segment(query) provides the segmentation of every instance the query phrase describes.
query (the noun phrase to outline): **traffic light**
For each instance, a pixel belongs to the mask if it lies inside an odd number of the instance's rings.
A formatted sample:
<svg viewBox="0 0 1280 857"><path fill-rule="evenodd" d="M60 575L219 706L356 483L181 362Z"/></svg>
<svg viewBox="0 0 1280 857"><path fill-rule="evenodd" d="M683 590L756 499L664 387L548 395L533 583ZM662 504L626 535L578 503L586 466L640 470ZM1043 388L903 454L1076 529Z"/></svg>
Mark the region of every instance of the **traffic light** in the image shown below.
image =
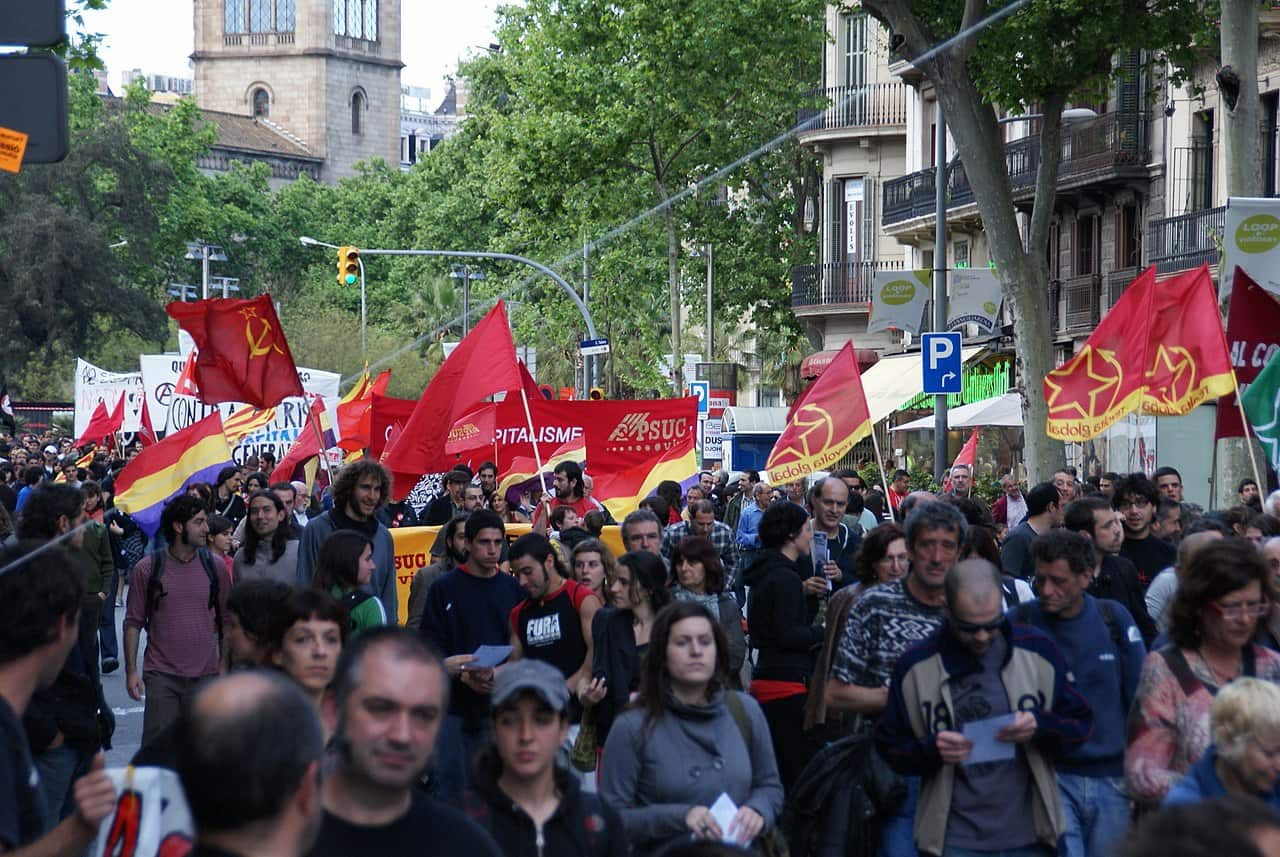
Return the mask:
<svg viewBox="0 0 1280 857"><path fill-rule="evenodd" d="M340 285L354 285L359 281L360 273L359 248L349 246L343 246L338 249L337 270L337 280Z"/></svg>
<svg viewBox="0 0 1280 857"><path fill-rule="evenodd" d="M602 387L595 386L590 388L588 398L592 401L601 401L606 398L605 391Z"/></svg>

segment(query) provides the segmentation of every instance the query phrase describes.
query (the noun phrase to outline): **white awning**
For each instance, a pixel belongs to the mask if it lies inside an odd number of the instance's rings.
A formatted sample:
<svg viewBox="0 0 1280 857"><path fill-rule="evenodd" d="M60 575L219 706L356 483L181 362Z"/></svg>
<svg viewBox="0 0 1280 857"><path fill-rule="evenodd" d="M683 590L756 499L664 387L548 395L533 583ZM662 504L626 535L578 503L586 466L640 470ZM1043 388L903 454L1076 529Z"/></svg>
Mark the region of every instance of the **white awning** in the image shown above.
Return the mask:
<svg viewBox="0 0 1280 857"><path fill-rule="evenodd" d="M1019 427L1023 425L1020 395L1014 391L1000 396L948 409L948 429L992 426ZM890 429L891 432L918 430L933 430L935 426L933 415L929 415Z"/></svg>
<svg viewBox="0 0 1280 857"><path fill-rule="evenodd" d="M881 358L877 364L869 368L861 377L862 384L867 401L872 422L878 423L923 392L922 354L918 352ZM966 363L983 349L980 345L962 348L962 361Z"/></svg>
<svg viewBox="0 0 1280 857"><path fill-rule="evenodd" d="M738 435L745 434L779 434L785 429L788 409L784 407L751 407L731 406L724 409L722 419L724 432Z"/></svg>

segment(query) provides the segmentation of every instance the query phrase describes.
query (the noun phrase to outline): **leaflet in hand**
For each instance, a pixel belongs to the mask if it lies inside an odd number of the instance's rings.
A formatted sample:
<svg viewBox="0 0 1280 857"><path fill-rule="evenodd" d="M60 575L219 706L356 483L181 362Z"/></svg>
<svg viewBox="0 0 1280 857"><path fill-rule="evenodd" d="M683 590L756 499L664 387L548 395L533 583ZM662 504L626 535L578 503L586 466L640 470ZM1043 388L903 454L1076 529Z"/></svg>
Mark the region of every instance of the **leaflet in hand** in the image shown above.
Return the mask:
<svg viewBox="0 0 1280 857"><path fill-rule="evenodd" d="M512 652L512 645L480 645L475 652L473 660L463 665L464 669L478 670L491 669L505 662L510 656Z"/></svg>
<svg viewBox="0 0 1280 857"><path fill-rule="evenodd" d="M989 762L1013 760L1016 755L1016 747L1014 743L998 740L996 736L1002 729L1013 724L1016 717L1015 712L981 720L965 723L961 730L965 738L973 742L973 746L965 765L971 765Z"/></svg>

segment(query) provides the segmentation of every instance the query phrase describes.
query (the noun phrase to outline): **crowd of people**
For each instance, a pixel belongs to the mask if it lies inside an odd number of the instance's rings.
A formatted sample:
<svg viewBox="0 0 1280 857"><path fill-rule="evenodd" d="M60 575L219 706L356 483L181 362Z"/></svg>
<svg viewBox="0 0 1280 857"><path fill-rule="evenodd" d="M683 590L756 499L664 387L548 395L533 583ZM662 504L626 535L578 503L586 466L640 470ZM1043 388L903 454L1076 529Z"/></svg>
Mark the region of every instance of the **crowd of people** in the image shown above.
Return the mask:
<svg viewBox="0 0 1280 857"><path fill-rule="evenodd" d="M269 462L251 461L170 499L152 538L113 503L113 481L132 453L87 457L45 436L0 445L0 537L0 852L80 855L116 807L117 791L102 766L115 726L101 678L123 666L126 691L144 707L141 746L131 762L178 773L202 855L376 855L413 849L444 855L875 855L1139 857L1198 853L1199 841L1231 855L1274 854L1280 823L1280 497L1240 485L1240 507L1210 513L1183 501L1181 478L1173 467L1079 484L1070 469L1025 490L1011 473L992 507L977 497L968 468L953 468L946 491L913 493L902 470L884 492L852 469L773 487L754 473L701 472L686 488L667 482L619 521L620 555L601 536L612 521L577 463L558 464L547 495L502 496L492 463L445 474L439 495L421 507L389 502L390 477L378 462L361 458L341 468L322 495L267 477ZM392 529L422 521L438 526L429 565L413 574L402 628ZM1217 826L1217 840L1187 831L1199 821ZM124 608L122 641L115 638L115 608Z"/></svg>

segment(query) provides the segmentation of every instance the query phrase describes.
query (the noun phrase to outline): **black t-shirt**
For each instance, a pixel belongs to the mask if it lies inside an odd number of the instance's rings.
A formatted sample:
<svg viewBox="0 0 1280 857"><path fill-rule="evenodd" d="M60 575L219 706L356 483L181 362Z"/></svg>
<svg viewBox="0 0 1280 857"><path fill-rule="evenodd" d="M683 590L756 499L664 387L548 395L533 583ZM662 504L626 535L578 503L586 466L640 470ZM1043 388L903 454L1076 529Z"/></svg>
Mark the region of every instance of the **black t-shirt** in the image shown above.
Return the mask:
<svg viewBox="0 0 1280 857"><path fill-rule="evenodd" d="M4 698L0 697L0 844L6 852L28 844L39 838L44 832L43 802L39 792L39 778L29 751L27 737L20 720Z"/></svg>
<svg viewBox="0 0 1280 857"><path fill-rule="evenodd" d="M375 827L350 824L326 810L318 839L308 857L403 857L410 854L428 853L435 857L502 857L498 847L490 835L460 812L413 790L409 811L392 823Z"/></svg>
<svg viewBox="0 0 1280 857"><path fill-rule="evenodd" d="M1133 563L1137 570L1139 579L1144 592L1157 574L1175 564L1177 551L1173 545L1153 535L1149 535L1146 539L1133 539L1126 537L1120 551L1121 556Z"/></svg>
<svg viewBox="0 0 1280 857"><path fill-rule="evenodd" d="M567 580L552 597L542 601L524 600L513 609L511 617L512 628L520 642L525 657L546 662L556 667L567 678L577 672L586 657L587 642L582 630L582 622L578 611L586 598L592 594L589 588L575 581Z"/></svg>

